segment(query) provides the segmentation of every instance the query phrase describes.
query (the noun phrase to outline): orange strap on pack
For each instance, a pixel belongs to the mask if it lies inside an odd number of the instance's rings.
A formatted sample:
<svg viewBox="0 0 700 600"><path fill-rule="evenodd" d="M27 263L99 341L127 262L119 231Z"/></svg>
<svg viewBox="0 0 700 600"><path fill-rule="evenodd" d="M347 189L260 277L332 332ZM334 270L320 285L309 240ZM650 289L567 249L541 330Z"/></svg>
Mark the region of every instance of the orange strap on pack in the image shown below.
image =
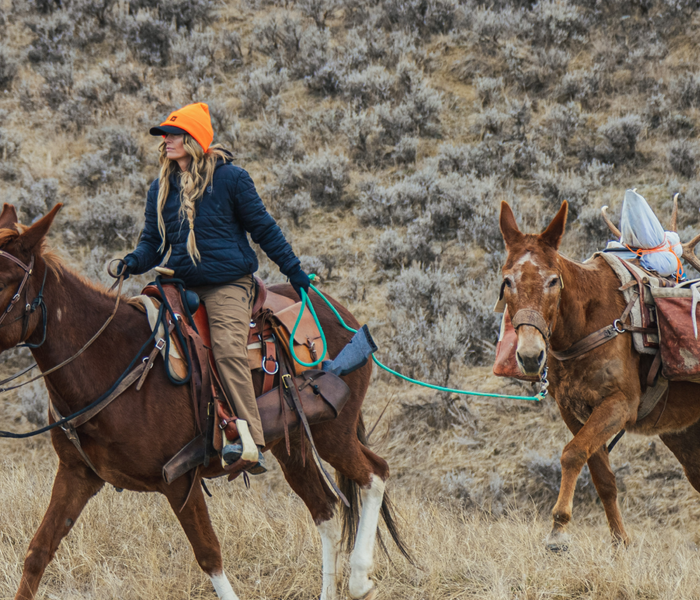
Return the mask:
<svg viewBox="0 0 700 600"><path fill-rule="evenodd" d="M647 249L637 248L633 248L626 244L624 244L627 249L635 254L638 258L642 258L644 255L663 252L669 252L673 254L677 262L677 267L675 275L676 283L678 283L683 275L682 264L680 259L673 250L671 243L664 237L664 242L656 247Z"/></svg>

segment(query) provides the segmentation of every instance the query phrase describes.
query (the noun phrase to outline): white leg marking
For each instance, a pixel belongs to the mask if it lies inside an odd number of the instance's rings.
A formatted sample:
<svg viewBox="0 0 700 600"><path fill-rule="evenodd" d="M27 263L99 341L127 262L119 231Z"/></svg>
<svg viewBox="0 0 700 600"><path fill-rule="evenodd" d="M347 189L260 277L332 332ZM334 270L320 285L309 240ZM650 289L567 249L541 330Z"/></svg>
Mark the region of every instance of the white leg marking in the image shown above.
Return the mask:
<svg viewBox="0 0 700 600"><path fill-rule="evenodd" d="M351 571L349 581L349 591L352 598L363 598L375 585L369 578L373 565L373 555L379 516L386 484L377 475L372 475L369 489L361 491L362 503L362 510L355 545L349 561Z"/></svg>
<svg viewBox="0 0 700 600"><path fill-rule="evenodd" d="M336 518L332 518L316 526L321 536L322 546L323 568L322 567L323 579L322 593L319 600L336 600L337 588L337 576L339 572L339 565L341 538L341 529Z"/></svg>
<svg viewBox="0 0 700 600"><path fill-rule="evenodd" d="M238 596L234 592L225 574L221 572L222 573L209 575L215 590L220 600L239 600Z"/></svg>

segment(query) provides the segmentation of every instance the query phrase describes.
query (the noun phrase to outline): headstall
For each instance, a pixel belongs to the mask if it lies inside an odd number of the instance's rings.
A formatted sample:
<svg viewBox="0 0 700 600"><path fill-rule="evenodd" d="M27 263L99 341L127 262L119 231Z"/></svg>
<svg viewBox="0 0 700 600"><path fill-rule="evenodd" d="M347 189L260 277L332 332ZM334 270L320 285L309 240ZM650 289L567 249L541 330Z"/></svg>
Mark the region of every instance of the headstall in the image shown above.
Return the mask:
<svg viewBox="0 0 700 600"><path fill-rule="evenodd" d="M8 305L0 316L0 325L13 309L20 300L30 277L32 275L34 266L34 256L32 256L28 266L14 256L4 251L0 250L0 257L4 257L19 266L25 272L22 280L15 294ZM27 332L30 315L35 312L41 306L43 314L43 336L42 340L38 345L25 343L26 346L33 348L40 346L45 341L46 335L46 330L47 312L43 297L43 293L46 280L47 269L45 272L41 288L38 294L31 304L26 302L24 314L19 318L24 318L21 340L24 341Z"/></svg>

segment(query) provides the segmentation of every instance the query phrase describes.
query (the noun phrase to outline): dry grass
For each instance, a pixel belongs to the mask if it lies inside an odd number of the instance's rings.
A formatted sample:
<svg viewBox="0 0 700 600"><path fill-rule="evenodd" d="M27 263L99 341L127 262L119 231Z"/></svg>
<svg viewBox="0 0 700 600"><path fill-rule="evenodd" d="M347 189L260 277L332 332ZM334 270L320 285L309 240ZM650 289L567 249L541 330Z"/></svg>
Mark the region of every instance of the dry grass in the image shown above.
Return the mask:
<svg viewBox="0 0 700 600"><path fill-rule="evenodd" d="M532 455L556 456L569 437L551 405L517 404L482 399L454 405L452 421L446 429L433 429L425 423L426 410L441 411L438 399L421 396L421 392L376 380L365 405L368 425L372 425L387 399L395 398L373 436L374 448L389 460L393 472L389 487L397 508L400 526L419 568L413 568L391 546L389 560L378 552L375 574L383 599L565 599L699 598L700 585L697 522L700 510L697 494L680 474L679 465L657 440L652 448L648 439L625 437L611 459L621 485L623 510L633 542L627 551L612 547L602 509L592 494L584 489L577 497L572 528L574 543L567 555L553 555L543 548L555 491L543 491L525 468ZM215 598L208 578L199 570L187 541L165 499L153 494L119 493L108 485L88 506L46 572L39 592L53 599L162 598ZM249 491L239 482L211 481L210 513L223 549L225 568L240 598L303 599L319 597L321 582L320 540L304 505L286 486L277 466L266 476L255 478ZM0 598L12 598L20 577L24 554L48 503L56 461L47 438L32 442L3 441L0 447L4 461L0 466ZM467 383L491 390L497 383L483 368L464 375ZM449 474L468 474L469 494L462 496L449 483ZM13 418L12 404L5 405L4 419ZM422 398L423 412L413 409Z"/></svg>

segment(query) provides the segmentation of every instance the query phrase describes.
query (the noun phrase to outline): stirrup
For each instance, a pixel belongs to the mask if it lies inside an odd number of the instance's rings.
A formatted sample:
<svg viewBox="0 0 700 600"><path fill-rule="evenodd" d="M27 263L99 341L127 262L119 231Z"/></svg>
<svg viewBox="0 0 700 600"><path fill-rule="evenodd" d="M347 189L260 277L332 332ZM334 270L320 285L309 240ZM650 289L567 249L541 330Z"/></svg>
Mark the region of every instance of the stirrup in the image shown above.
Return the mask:
<svg viewBox="0 0 700 600"><path fill-rule="evenodd" d="M258 448L251 435L247 422L242 419L237 419L236 424L240 438L239 444L227 444L222 450L222 466L225 467L239 459L255 463L258 459ZM238 447L240 444L240 454ZM235 457L235 460L229 460Z"/></svg>

